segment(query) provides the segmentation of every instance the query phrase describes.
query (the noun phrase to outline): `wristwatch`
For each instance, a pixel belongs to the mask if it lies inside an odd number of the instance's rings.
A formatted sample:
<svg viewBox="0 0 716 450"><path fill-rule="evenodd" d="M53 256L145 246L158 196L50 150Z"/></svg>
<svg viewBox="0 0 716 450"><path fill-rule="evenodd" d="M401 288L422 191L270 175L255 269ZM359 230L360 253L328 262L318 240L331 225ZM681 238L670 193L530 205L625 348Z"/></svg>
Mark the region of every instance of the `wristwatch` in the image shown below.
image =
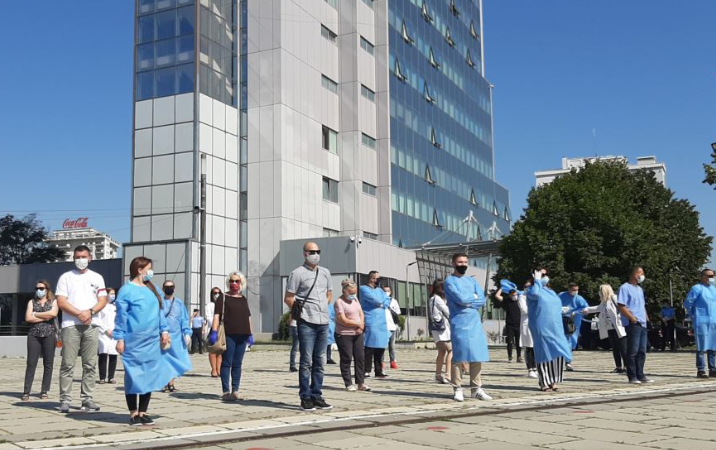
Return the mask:
<svg viewBox="0 0 716 450"><path fill-rule="evenodd" d="M93 308L90 308L89 311L90 312L92 316L96 314L96 313Z"/></svg>

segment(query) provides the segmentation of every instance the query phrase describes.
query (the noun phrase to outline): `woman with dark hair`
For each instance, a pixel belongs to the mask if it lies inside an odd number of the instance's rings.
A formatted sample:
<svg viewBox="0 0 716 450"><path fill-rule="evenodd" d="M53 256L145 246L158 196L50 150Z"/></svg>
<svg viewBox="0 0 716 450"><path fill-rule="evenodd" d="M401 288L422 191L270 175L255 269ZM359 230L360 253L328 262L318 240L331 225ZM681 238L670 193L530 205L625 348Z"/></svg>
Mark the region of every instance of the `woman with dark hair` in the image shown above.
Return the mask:
<svg viewBox="0 0 716 450"><path fill-rule="evenodd" d="M121 288L115 302L117 311L115 320L114 337L117 341L117 351L121 354L125 373L125 396L130 415L129 425L133 426L154 424L153 419L146 414L153 391L161 390L171 380L183 374L170 364L162 353L171 345L169 331L166 319L162 312L162 298L151 281L153 274L151 258L137 257L130 262L130 281Z"/></svg>
<svg viewBox="0 0 716 450"><path fill-rule="evenodd" d="M34 297L27 304L25 320L30 326L27 338L27 360L22 401L28 401L30 395L36 369L41 354L44 368L40 398L47 399L52 378L53 364L55 353L56 337L58 330L56 318L58 313L58 306L51 288L50 283L44 280L39 280L36 284L36 291Z"/></svg>
<svg viewBox="0 0 716 450"><path fill-rule="evenodd" d="M213 323L215 309L215 305L218 300L223 298L223 291L218 287L213 287L211 290L210 299L210 303L205 305L206 335L207 339ZM215 378L219 377L220 368L222 363L222 354L214 354L209 352L209 359L211 370L211 376Z"/></svg>
<svg viewBox="0 0 716 450"><path fill-rule="evenodd" d="M445 374L450 374L452 369L452 348L449 319L450 315L449 310L445 301L444 284L444 280L439 279L433 282L433 294L429 301L428 312L430 320L429 327L438 352L436 362L435 377L437 382L443 384L451 383ZM443 364L445 367L445 373L443 373Z"/></svg>
<svg viewBox="0 0 716 450"><path fill-rule="evenodd" d="M116 384L115 375L118 358L118 354L116 350L116 341L113 336L114 325L116 314L116 308L115 304L116 296L116 292L113 288L107 287L108 301L105 307L98 313L101 323L98 347L98 363L100 378L99 384L106 384L104 383Z"/></svg>

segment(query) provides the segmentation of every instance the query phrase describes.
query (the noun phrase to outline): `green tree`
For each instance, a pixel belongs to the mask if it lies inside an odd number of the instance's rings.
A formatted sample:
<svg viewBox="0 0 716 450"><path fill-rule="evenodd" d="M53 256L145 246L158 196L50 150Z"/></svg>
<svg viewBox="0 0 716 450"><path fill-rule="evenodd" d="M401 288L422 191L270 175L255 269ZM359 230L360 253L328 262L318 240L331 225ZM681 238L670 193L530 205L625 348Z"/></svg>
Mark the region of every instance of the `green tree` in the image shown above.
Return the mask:
<svg viewBox="0 0 716 450"><path fill-rule="evenodd" d="M712 160L710 164L704 164L705 178L703 182L712 186L716 189L716 151L711 154Z"/></svg>
<svg viewBox="0 0 716 450"><path fill-rule="evenodd" d="M47 231L37 219L35 214L28 215L21 219L16 219L13 215L9 214L0 219L0 265L23 264L45 262L53 262L61 259L64 255L63 250L45 245L44 240L47 236Z"/></svg>
<svg viewBox="0 0 716 450"><path fill-rule="evenodd" d="M652 173L645 171L630 172L623 162L597 162L563 176L529 193L527 208L510 235L504 238L500 246L501 258L495 280L507 278L521 285L538 265L550 269L551 286L558 292L565 289L570 281L577 282L583 295L593 304L598 300L598 286L606 282L616 289L628 278L631 267L637 265L644 267L647 279L644 284L651 314L657 310L659 303L669 299L669 280L673 283L675 303L683 299L689 287L697 281L698 273L710 254L712 238L706 235L699 222L699 214L688 201L674 198L673 192L657 182Z"/></svg>

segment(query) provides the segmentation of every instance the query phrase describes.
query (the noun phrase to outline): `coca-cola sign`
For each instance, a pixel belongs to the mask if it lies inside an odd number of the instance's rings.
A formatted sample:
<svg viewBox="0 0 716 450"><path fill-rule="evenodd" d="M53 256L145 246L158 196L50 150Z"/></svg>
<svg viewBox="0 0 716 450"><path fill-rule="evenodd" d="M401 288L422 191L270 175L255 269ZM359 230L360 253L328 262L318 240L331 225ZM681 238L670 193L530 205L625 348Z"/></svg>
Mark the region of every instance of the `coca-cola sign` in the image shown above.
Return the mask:
<svg viewBox="0 0 716 450"><path fill-rule="evenodd" d="M63 222L63 229L86 228L88 227L88 218L86 217L81 217L75 220L67 219Z"/></svg>

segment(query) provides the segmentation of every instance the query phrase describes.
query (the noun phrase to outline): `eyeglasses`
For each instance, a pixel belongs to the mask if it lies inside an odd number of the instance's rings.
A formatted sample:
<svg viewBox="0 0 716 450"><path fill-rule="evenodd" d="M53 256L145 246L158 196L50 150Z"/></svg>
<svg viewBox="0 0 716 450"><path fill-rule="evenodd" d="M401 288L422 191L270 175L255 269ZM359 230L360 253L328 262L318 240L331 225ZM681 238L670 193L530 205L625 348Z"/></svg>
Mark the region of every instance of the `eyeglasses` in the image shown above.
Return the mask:
<svg viewBox="0 0 716 450"><path fill-rule="evenodd" d="M240 284L240 280L231 280L230 279L229 284Z"/></svg>
<svg viewBox="0 0 716 450"><path fill-rule="evenodd" d="M321 254L321 250L308 250L305 252L311 255L317 254L319 255Z"/></svg>

